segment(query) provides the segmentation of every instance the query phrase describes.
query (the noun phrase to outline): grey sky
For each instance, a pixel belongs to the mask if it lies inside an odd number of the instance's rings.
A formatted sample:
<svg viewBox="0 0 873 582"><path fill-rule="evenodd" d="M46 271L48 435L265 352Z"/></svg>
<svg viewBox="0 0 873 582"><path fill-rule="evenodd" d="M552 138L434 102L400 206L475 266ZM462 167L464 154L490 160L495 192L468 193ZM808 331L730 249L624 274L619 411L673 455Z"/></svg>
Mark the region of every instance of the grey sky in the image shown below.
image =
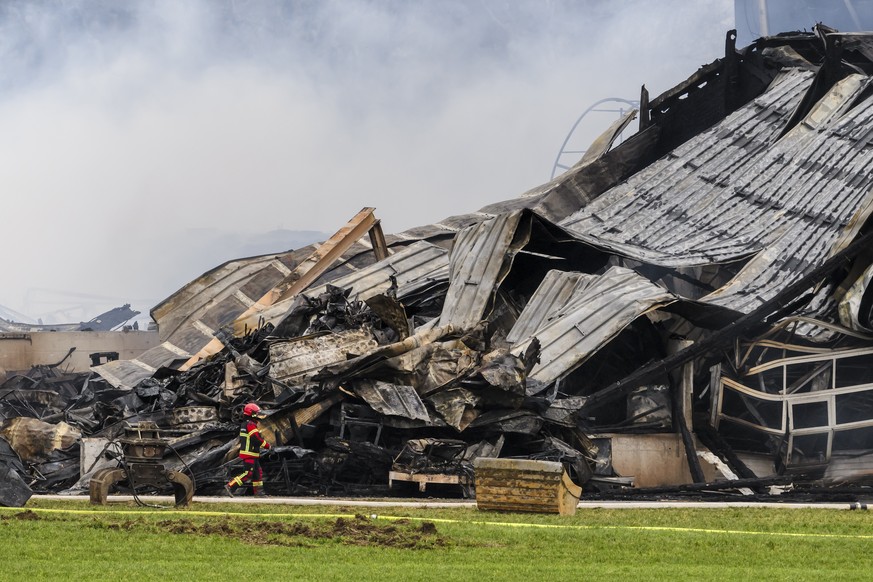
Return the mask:
<svg viewBox="0 0 873 582"><path fill-rule="evenodd" d="M80 320L125 301L144 311L207 269L253 246L249 242L279 229L333 232L364 206L374 206L386 232L396 232L512 197L548 179L557 150L577 116L595 100L615 96L637 100L641 83L655 96L724 53L724 33L734 25L732 0L505 1L493 0L214 1L75 2L47 0L3 4L0 10L0 180L4 194L1 305L38 317ZM276 252L302 244L279 239ZM581 128L591 136L613 120L604 118L601 127Z"/></svg>

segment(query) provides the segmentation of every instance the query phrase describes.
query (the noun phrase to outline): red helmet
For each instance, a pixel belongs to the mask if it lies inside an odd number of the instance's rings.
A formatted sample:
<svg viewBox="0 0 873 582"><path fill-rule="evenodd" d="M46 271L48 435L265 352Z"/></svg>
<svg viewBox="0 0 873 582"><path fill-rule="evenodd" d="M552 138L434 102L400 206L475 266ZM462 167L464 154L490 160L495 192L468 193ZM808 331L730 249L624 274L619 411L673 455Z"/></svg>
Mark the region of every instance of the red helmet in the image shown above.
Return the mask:
<svg viewBox="0 0 873 582"><path fill-rule="evenodd" d="M256 416L260 413L261 409L257 404L252 402L245 405L243 411L244 416L248 416L252 417Z"/></svg>

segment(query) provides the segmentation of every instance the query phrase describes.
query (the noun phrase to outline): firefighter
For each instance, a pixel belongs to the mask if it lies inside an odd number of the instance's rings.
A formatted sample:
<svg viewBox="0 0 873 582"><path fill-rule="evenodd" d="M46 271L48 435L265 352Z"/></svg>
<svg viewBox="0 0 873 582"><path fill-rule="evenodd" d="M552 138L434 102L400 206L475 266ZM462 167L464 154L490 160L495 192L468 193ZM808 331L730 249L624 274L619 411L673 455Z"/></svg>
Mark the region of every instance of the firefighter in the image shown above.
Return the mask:
<svg viewBox="0 0 873 582"><path fill-rule="evenodd" d="M252 402L245 405L243 411L243 420L241 425L239 458L243 461L245 471L232 479L225 487L226 494L233 495L233 488L242 486L250 482L254 496L264 496L263 483L263 473L259 461L261 449L270 450L270 444L261 436L256 422L256 418L262 418L260 406Z"/></svg>

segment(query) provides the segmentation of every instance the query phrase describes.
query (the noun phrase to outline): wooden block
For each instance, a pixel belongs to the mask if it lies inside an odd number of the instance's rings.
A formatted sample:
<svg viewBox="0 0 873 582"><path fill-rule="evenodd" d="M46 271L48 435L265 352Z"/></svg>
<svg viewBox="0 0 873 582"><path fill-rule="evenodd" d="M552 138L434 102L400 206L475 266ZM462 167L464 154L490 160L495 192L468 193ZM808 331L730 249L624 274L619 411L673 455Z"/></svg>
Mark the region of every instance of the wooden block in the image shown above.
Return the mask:
<svg viewBox="0 0 873 582"><path fill-rule="evenodd" d="M561 515L574 515L581 492L581 487L572 482L560 463L555 462L507 459L480 458L474 461L477 507L486 510L492 510L549 513L557 513Z"/></svg>

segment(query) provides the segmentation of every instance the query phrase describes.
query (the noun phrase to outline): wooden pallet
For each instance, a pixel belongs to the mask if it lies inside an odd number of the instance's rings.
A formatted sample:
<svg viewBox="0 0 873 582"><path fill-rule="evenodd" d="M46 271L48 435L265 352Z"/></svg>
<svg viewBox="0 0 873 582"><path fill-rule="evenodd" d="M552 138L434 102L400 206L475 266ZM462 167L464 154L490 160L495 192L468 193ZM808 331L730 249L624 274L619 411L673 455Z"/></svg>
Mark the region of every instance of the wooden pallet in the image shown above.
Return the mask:
<svg viewBox="0 0 873 582"><path fill-rule="evenodd" d="M466 476L451 474L413 473L393 470L389 472L388 484L390 489L395 481L417 483L421 493L425 492L428 484L439 484L456 485L461 487L466 491L470 484L470 480Z"/></svg>

